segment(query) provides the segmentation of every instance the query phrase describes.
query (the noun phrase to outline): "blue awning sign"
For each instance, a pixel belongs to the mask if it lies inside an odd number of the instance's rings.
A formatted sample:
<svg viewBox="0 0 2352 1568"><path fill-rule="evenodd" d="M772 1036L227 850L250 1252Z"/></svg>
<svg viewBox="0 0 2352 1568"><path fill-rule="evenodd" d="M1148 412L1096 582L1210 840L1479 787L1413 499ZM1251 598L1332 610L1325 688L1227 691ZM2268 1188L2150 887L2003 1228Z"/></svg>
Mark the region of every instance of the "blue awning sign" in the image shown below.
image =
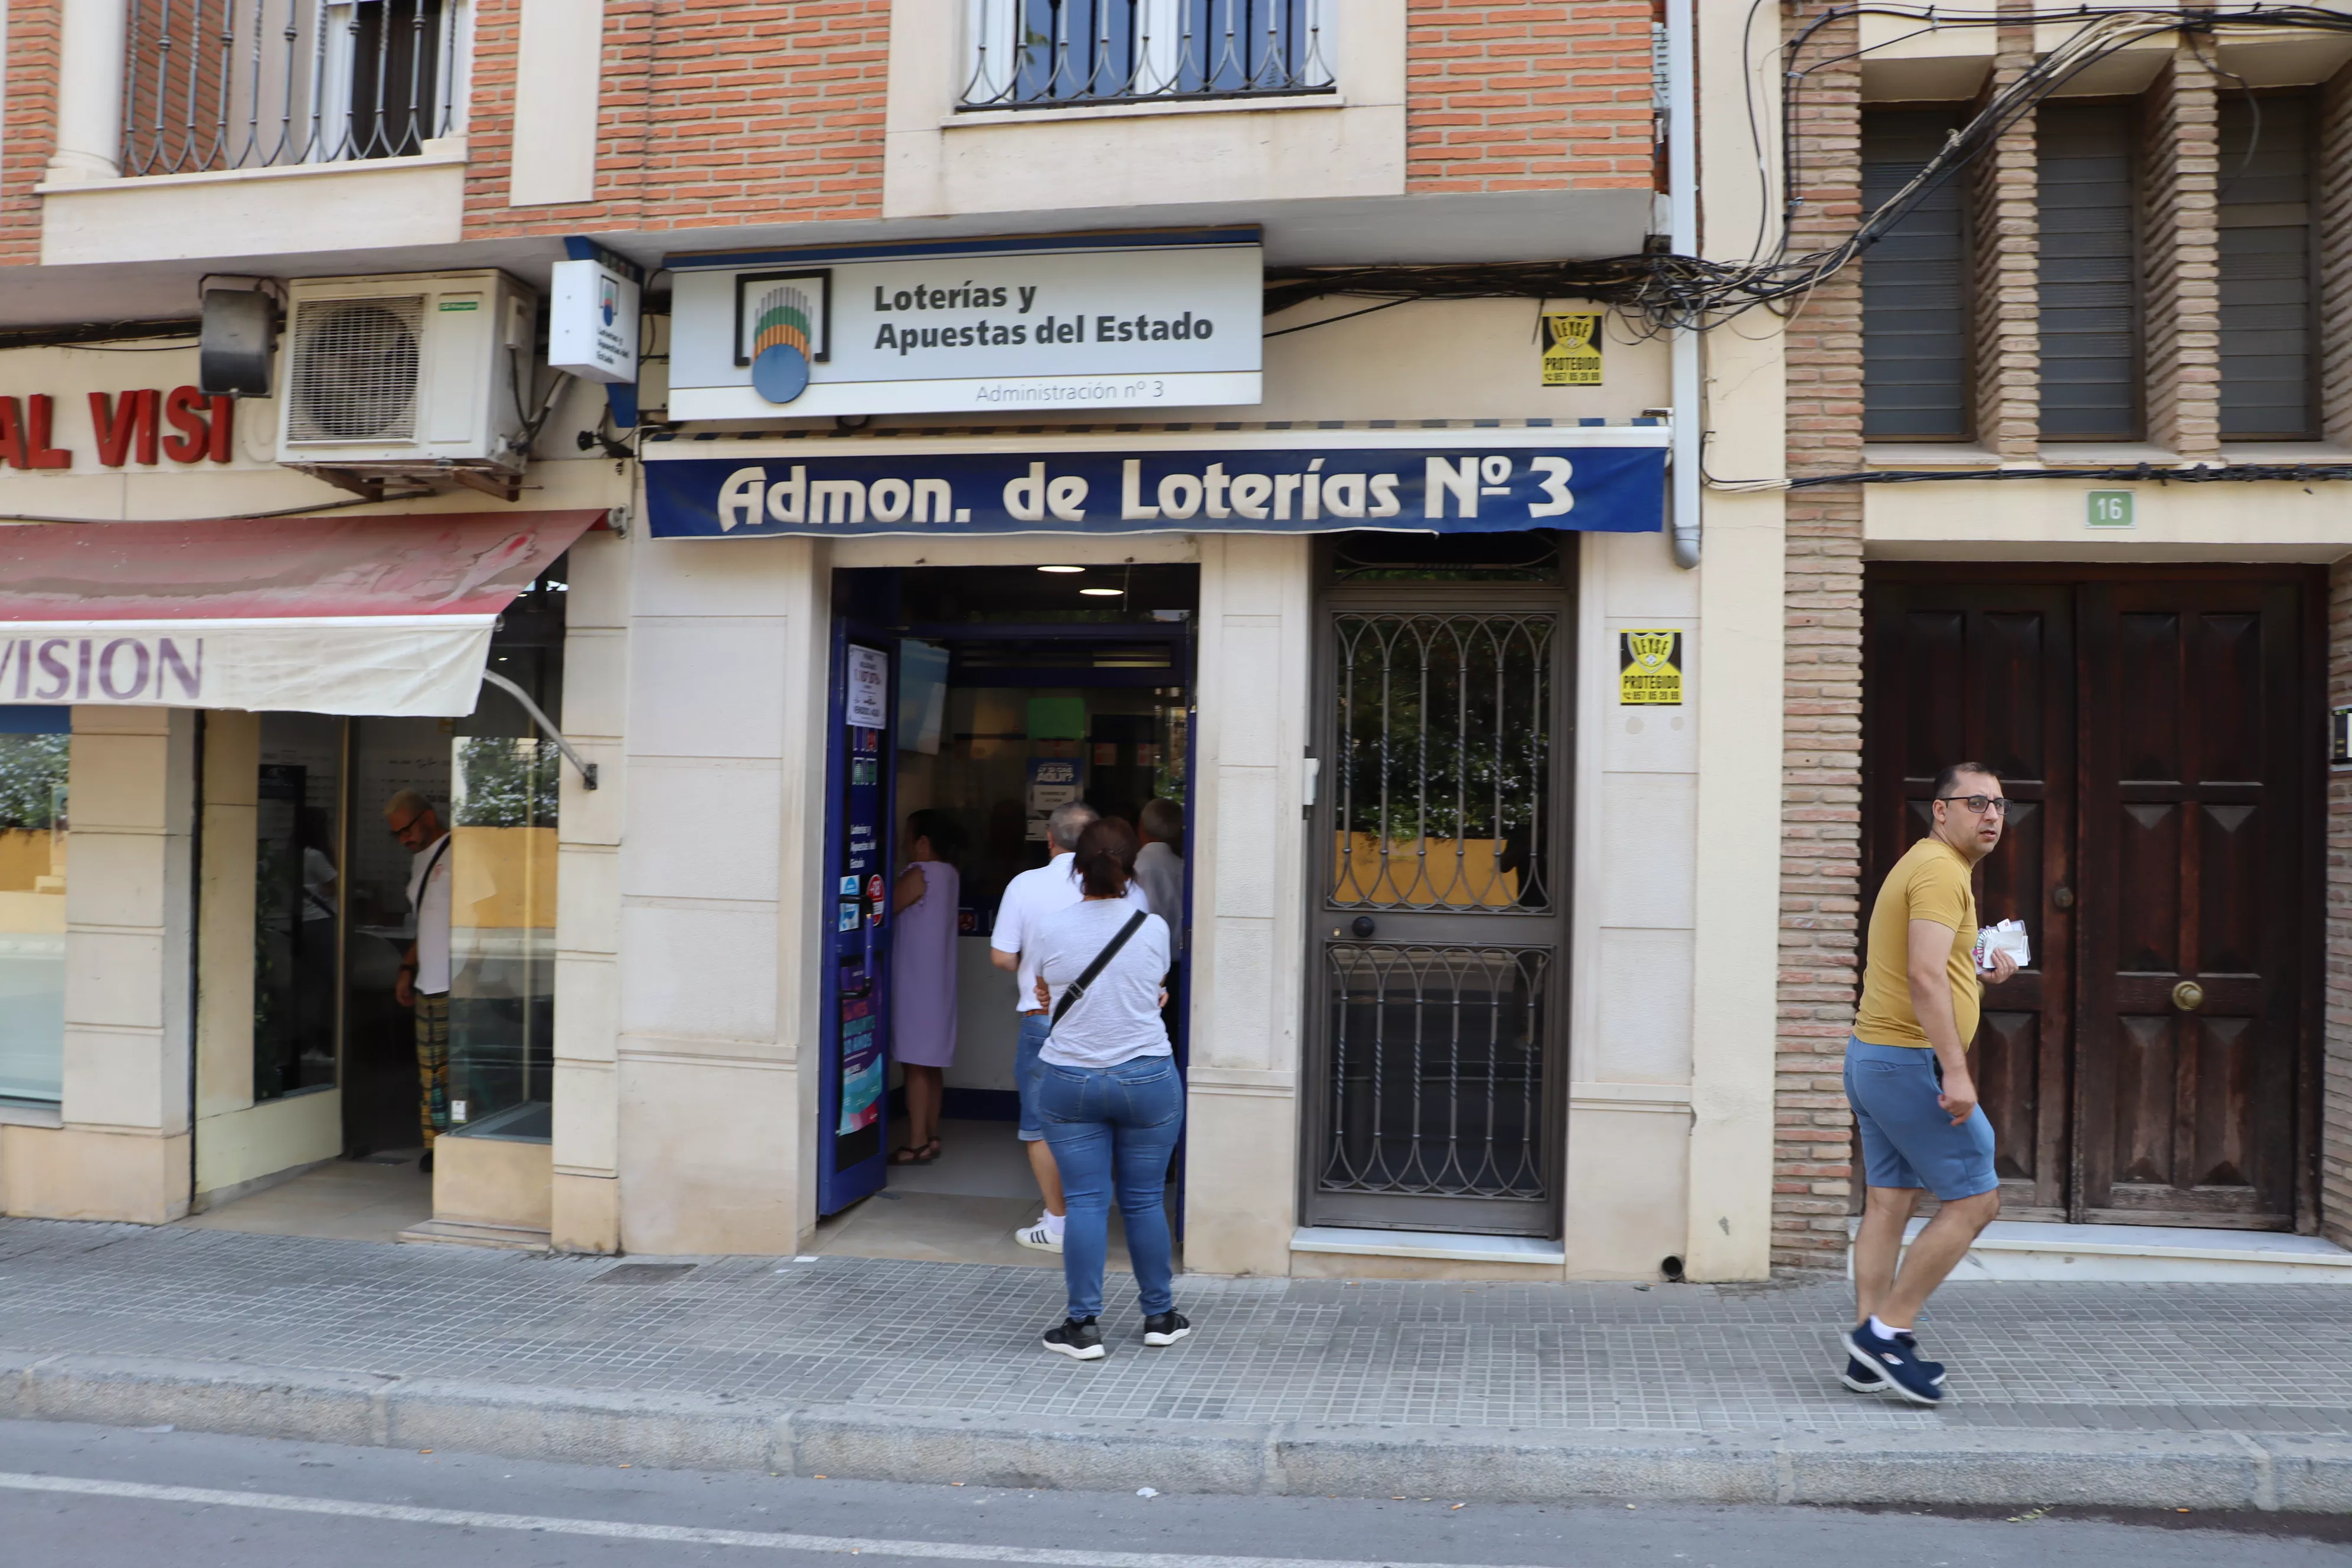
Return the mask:
<svg viewBox="0 0 2352 1568"><path fill-rule="evenodd" d="M1663 428L1451 430L1411 446L1360 446L1344 437L1371 434L1391 441L1404 432L1298 432L1297 446L1171 447L934 452L879 440L829 443L765 440L721 457L702 441L665 442L649 448L645 467L650 533L673 538L1186 531L1311 532L1361 528L1422 531L1503 531L1533 528L1651 532L1663 527L1666 431Z"/></svg>

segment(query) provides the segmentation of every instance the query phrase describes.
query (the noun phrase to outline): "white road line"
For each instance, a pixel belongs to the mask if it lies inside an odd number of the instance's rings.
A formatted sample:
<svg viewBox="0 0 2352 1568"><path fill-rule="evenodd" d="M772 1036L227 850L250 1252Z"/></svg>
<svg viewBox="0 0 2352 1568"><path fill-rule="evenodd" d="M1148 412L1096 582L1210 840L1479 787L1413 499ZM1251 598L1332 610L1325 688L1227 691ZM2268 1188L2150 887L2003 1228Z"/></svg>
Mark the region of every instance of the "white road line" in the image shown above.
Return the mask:
<svg viewBox="0 0 2352 1568"><path fill-rule="evenodd" d="M778 1551L1034 1565L1044 1568L1532 1568L1528 1566L1206 1555L1034 1548L741 1531L437 1509L331 1499L16 1473L0 1472L0 1489L132 1500L454 1527Z"/></svg>

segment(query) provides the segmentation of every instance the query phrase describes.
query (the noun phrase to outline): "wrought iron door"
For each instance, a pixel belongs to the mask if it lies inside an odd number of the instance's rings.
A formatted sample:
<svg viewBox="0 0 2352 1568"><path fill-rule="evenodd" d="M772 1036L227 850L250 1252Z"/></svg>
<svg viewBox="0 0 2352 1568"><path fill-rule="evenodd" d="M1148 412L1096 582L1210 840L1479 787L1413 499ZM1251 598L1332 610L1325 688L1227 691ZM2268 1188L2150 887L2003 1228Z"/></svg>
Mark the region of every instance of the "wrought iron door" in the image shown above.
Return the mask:
<svg viewBox="0 0 2352 1568"><path fill-rule="evenodd" d="M1538 1236L1558 1235L1565 1121L1565 962L1570 621L1565 596L1555 589L1334 589L1323 611L1318 677L1318 785L1311 816L1316 882L1310 917L1312 1100L1306 1121L1305 1206L1311 1224Z"/></svg>

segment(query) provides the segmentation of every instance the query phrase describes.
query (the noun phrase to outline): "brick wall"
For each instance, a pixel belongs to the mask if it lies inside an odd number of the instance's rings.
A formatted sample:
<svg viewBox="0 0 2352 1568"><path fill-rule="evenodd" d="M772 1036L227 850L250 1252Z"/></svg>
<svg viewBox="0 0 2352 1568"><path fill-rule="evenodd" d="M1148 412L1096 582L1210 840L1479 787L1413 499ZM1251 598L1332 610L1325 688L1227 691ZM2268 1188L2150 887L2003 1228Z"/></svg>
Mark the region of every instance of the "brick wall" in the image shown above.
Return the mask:
<svg viewBox="0 0 2352 1568"><path fill-rule="evenodd" d="M56 85L58 61L58 36L61 0L0 0L7 5L5 99L0 99L0 265L36 263L39 258L40 199L31 194L55 148Z"/></svg>
<svg viewBox="0 0 2352 1568"><path fill-rule="evenodd" d="M2321 421L2325 437L2336 443L2352 442L2352 246L2340 237L2352 235L2352 67L2346 68L2326 83L2320 95L2319 187L2315 220L2320 236L2339 237L2321 247L2318 283L2320 290Z"/></svg>
<svg viewBox="0 0 2352 1568"><path fill-rule="evenodd" d="M2219 176L2218 106L2213 74L2199 53L2183 43L2171 67L2147 94L2143 118L2142 243L2145 301L2147 439L2187 458L2220 458Z"/></svg>
<svg viewBox="0 0 2352 1568"><path fill-rule="evenodd" d="M1977 163L1970 175L1970 230L1974 283L1972 385L1977 439L2006 459L2032 458L2038 447L2039 346L2037 276L2039 240L2034 124L2027 115L2011 126ZM2031 28L2000 28L1988 93L2006 88L2032 64Z"/></svg>
<svg viewBox="0 0 2352 1568"><path fill-rule="evenodd" d="M1861 784L1862 500L1859 486L1795 490L1786 505L1783 834L1780 948L1773 1257L1775 1267L1825 1268L1841 1265L1851 1199L1851 1121L1840 1077L1857 982ZM1863 467L1861 360L1859 350L1861 267L1850 267L1813 291L1789 328L1786 344L1789 471L1793 476L1853 471ZM1847 64L1816 72L1798 113L1807 184L1790 245L1798 254L1826 246L1851 230L1860 216L1859 69ZM1855 22L1850 17L1820 32L1807 52L1813 58L1849 55L1855 46ZM1809 5L1791 15L1792 27L1819 11Z"/></svg>
<svg viewBox="0 0 2352 1568"><path fill-rule="evenodd" d="M2352 1247L2352 773L2330 773L2326 792L2325 1012L2319 1182L2322 1229L2331 1240ZM2336 563L2329 583L2327 699L2330 707L2352 703L2352 558Z"/></svg>
<svg viewBox="0 0 2352 1568"><path fill-rule="evenodd" d="M468 130L467 237L572 233L609 225L651 229L878 216L881 201L889 0L606 0L595 201L515 209L508 205L520 0L477 0L472 109Z"/></svg>
<svg viewBox="0 0 2352 1568"><path fill-rule="evenodd" d="M1653 10L1649 0L1580 0L1573 5L1524 0L1411 0L1408 12L1407 179L1413 193L1539 190L1571 185L1582 188L1652 188L1654 177L1651 52Z"/></svg>

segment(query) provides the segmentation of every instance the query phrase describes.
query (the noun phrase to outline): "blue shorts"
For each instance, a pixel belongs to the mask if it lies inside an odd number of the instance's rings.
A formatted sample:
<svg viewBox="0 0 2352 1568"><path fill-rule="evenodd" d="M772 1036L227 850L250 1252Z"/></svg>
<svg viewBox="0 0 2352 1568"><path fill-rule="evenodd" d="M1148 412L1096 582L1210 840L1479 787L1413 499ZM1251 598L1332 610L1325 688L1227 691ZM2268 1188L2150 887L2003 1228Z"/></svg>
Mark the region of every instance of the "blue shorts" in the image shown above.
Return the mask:
<svg viewBox="0 0 2352 1568"><path fill-rule="evenodd" d="M1958 1127L1937 1101L1942 1075L1931 1049L1875 1045L1850 1037L1844 1062L1844 1087L1859 1125L1867 1184L1874 1187L1929 1189L1944 1202L1977 1195L1996 1189L1993 1129L1980 1106Z"/></svg>
<svg viewBox="0 0 2352 1568"><path fill-rule="evenodd" d="M1042 1013L1021 1016L1016 1057L1016 1082L1019 1097L1018 1138L1024 1142L1044 1142L1045 1129L1039 1100L1045 1073L1039 1054L1051 1031L1051 1015Z"/></svg>

